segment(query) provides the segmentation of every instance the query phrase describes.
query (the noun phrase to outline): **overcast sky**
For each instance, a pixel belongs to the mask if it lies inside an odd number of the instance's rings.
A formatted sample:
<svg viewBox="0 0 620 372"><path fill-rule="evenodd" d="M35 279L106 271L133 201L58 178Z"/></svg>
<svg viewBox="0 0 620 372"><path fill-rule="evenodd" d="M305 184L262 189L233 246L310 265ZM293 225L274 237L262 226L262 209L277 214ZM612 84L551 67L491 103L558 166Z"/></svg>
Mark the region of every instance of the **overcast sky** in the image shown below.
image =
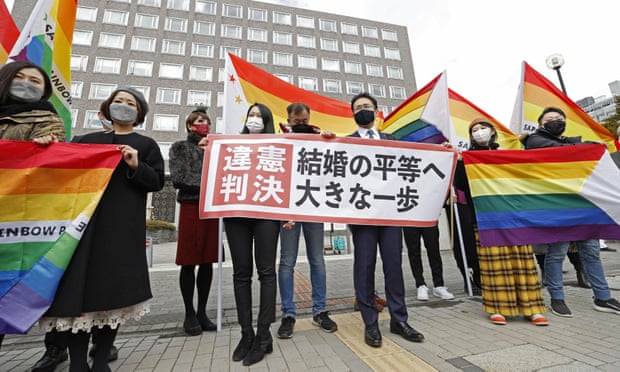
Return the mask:
<svg viewBox="0 0 620 372"><path fill-rule="evenodd" d="M620 5L619 0L599 0L590 2L549 0L496 1L490 0L379 0L265 0L271 3L277 3L403 25L408 28L417 86L420 88L441 72L447 69L449 86L505 124L509 123L521 76L521 62L525 60L559 87L556 71L546 68L545 60L550 54L559 53L563 55L566 64L560 69L569 95L574 101L589 96L610 95L608 83L620 79L620 50L617 46ZM10 7L13 0L5 0Z"/></svg>

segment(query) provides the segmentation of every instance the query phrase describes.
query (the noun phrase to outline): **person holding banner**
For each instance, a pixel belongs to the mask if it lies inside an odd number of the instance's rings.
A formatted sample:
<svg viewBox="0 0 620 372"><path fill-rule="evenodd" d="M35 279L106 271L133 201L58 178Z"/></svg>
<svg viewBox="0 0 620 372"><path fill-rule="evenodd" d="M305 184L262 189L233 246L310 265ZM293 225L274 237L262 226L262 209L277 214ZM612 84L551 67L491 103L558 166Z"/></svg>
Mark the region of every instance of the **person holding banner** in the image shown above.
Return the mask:
<svg viewBox="0 0 620 372"><path fill-rule="evenodd" d="M114 172L97 208L84 233L61 281L52 304L40 323L47 330L55 329L68 335L68 344L72 371L88 371L89 367L87 360L88 344L93 327L98 327L97 341L92 366L92 371L109 371L108 361L111 348L120 324L131 318L138 319L149 311L148 300L152 297L144 245L146 234L146 208L147 194L162 189L164 182L164 163L159 146L153 139L136 133L134 127L143 123L149 108L142 93L132 88L118 88L105 100L102 111L106 119L111 120L114 130L110 132L97 132L84 135L77 140L79 144L114 144L121 153L122 157ZM76 152L83 145L76 144Z"/></svg>
<svg viewBox="0 0 620 372"><path fill-rule="evenodd" d="M407 341L422 342L425 337L408 324L408 315L404 297L405 293L402 268L402 228L394 226L382 226L358 225L350 224L349 228L352 234L354 249L354 285L356 297L365 326L365 332L364 336L366 344L379 348L382 344L382 337L379 329L377 307L374 290L376 258L378 245L382 259L385 282L385 290L391 319L390 324L390 332L401 335ZM373 139L389 139L387 135L378 132L374 126L375 118L378 112L376 99L364 91L351 99L351 107L354 119L358 126L358 130L349 136Z"/></svg>
<svg viewBox="0 0 620 372"><path fill-rule="evenodd" d="M177 200L181 205L180 209L176 260L176 264L181 266L179 282L185 309L185 319L183 325L185 332L190 335L198 335L205 331L215 331L217 327L206 315L206 307L212 281L213 273L212 263L218 261L219 241L218 243L219 225L218 219L199 219L199 198L204 149L211 122L204 107L198 107L189 114L186 120L187 140L175 142L171 147L169 153L169 165L173 186L178 189ZM194 287L198 291L197 312L194 308ZM198 264L198 273L196 277L195 268Z"/></svg>
<svg viewBox="0 0 620 372"><path fill-rule="evenodd" d="M238 321L241 327L242 338L232 354L232 361L243 361L243 365L248 366L261 361L265 355L273 351L273 341L269 325L275 321L275 316L277 284L275 267L277 246L281 222L276 220L239 217L228 217L223 220L233 264L233 282ZM255 103L249 107L241 134L253 134L274 133L273 115L267 106L259 103ZM260 298L256 334L252 325L252 280L254 263L256 264L260 286Z"/></svg>

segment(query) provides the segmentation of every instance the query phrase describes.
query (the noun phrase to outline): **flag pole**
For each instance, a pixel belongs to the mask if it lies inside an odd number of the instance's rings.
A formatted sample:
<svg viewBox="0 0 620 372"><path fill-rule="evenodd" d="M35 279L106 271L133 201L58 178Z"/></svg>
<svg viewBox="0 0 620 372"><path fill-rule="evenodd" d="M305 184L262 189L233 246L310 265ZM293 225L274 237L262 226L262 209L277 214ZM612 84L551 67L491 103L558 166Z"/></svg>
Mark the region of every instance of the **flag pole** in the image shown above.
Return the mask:
<svg viewBox="0 0 620 372"><path fill-rule="evenodd" d="M217 311L216 318L217 332L220 332L222 329L222 272L223 250L223 219L218 217L218 269L217 280L218 284L217 289Z"/></svg>
<svg viewBox="0 0 620 372"><path fill-rule="evenodd" d="M464 246L464 242L463 239L461 226L460 222L460 218L456 201L452 203L453 207L453 212L454 222L456 223L457 231L462 258L464 271L465 275L465 281L467 286L468 294L471 298L473 295L472 286L469 273L469 268ZM452 188L453 195L455 194Z"/></svg>

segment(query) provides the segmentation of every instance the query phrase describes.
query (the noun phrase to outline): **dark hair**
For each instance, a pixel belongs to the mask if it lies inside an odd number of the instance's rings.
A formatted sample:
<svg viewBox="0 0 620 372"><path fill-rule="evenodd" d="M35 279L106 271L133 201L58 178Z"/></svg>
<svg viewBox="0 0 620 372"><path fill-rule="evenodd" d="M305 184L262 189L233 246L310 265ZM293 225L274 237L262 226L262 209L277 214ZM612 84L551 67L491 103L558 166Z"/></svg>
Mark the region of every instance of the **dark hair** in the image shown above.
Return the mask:
<svg viewBox="0 0 620 372"><path fill-rule="evenodd" d="M310 111L310 108L306 104L299 102L295 102L287 106L287 112L290 117L291 114L296 115L300 115L303 111L307 111L309 115Z"/></svg>
<svg viewBox="0 0 620 372"><path fill-rule="evenodd" d="M361 98L365 98L370 99L373 104L376 111L377 107L378 107L377 100L373 97L367 92L361 92L352 98L351 103L351 110L354 111L354 102Z"/></svg>
<svg viewBox="0 0 620 372"><path fill-rule="evenodd" d="M101 104L100 109L106 119L113 121L110 115L109 108L117 94L120 92L126 92L130 94L135 98L137 105L137 109L138 113L136 121L133 125L134 127L139 125L143 123L148 112L149 108L143 95L141 92L133 88L127 87L122 87L124 88L119 88L112 92L112 94Z"/></svg>
<svg viewBox="0 0 620 372"><path fill-rule="evenodd" d="M44 90L41 98L42 102L48 100L52 94L52 86L48 74L40 66L28 61L16 61L4 65L0 70L0 104L5 104L12 99L10 99L9 94L10 86L17 73L23 69L33 68L39 71L43 77L44 81Z"/></svg>
<svg viewBox="0 0 620 372"><path fill-rule="evenodd" d="M255 103L249 107L246 116L246 123L250 112L255 106L259 108L263 122L264 128L262 133L275 133L275 131L272 112L268 107L263 104L259 103ZM243 134L248 134L249 132L244 121L244 125L241 132Z"/></svg>
<svg viewBox="0 0 620 372"><path fill-rule="evenodd" d="M560 114L561 115L565 118L566 118L566 116L564 112L559 108L555 107L545 107L537 120L539 125L541 124L541 121L544 115L551 112L555 112Z"/></svg>
<svg viewBox="0 0 620 372"><path fill-rule="evenodd" d="M199 118L203 118L207 120L208 124L211 125L211 121L206 111L208 109L205 107L198 107L195 109L187 116L186 121L186 129L189 133L189 126L194 123L193 122Z"/></svg>

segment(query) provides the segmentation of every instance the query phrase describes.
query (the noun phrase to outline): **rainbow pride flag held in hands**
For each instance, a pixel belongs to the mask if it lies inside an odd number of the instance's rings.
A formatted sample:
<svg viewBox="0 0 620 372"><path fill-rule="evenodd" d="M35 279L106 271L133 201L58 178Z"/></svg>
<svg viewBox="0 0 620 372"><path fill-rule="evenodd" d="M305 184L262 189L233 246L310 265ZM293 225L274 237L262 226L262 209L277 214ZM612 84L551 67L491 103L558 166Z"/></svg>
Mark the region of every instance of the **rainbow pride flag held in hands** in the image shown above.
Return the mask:
<svg viewBox="0 0 620 372"><path fill-rule="evenodd" d="M59 282L97 205L121 157L121 153L113 145L89 145L58 143L47 146L42 146L29 142L0 140L0 241L0 334L26 333L51 305Z"/></svg>
<svg viewBox="0 0 620 372"><path fill-rule="evenodd" d="M620 182L620 173L603 144L592 144L546 148L529 150L485 151L467 151L462 154L474 204L481 246L495 246L562 242L589 239L620 239L620 199L617 194L617 186Z"/></svg>

